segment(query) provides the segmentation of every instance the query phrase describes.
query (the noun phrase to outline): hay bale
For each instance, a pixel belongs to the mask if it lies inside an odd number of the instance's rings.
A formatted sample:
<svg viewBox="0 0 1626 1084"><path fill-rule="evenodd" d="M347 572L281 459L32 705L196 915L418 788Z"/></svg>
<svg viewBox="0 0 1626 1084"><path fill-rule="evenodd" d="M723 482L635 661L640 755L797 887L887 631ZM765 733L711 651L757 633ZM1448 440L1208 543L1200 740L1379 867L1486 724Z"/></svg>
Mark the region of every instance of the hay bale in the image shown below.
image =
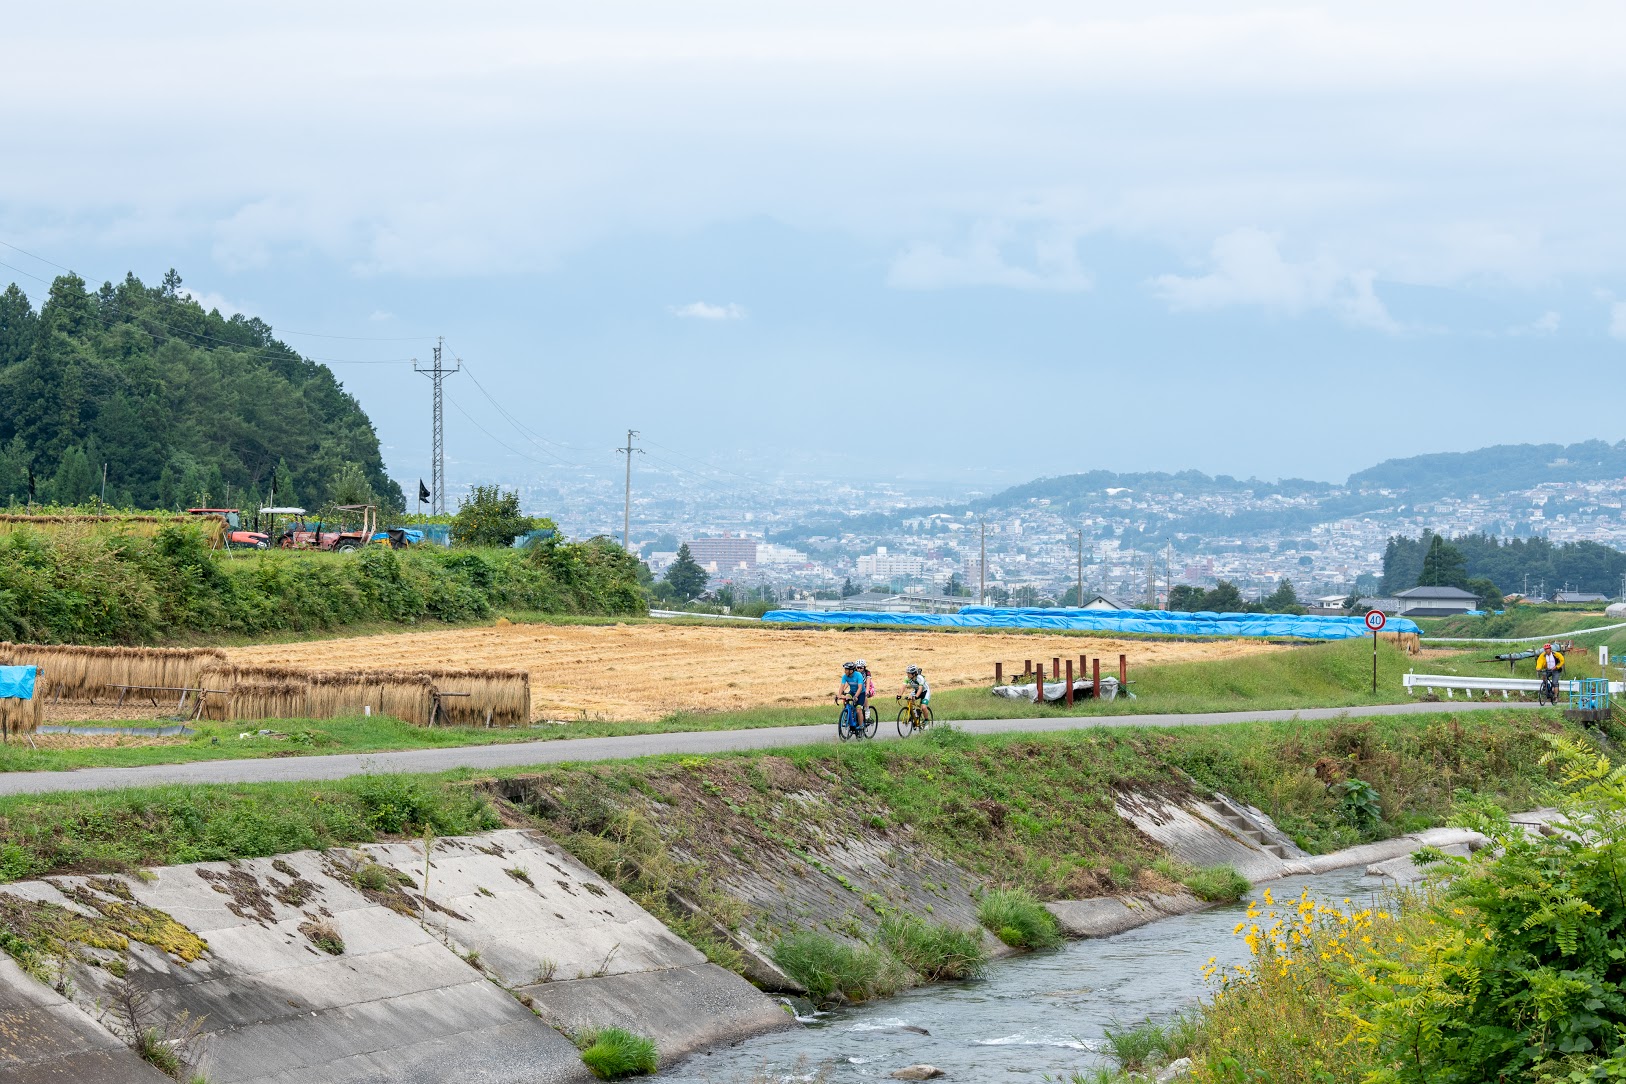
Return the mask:
<svg viewBox="0 0 1626 1084"><path fill-rule="evenodd" d="M226 652L215 648L113 647L70 645L41 645L21 643L0 643L0 662L12 665L36 665L49 675L37 696L70 700L98 700L110 697L109 684L170 688L195 688L205 668L226 663Z"/></svg>
<svg viewBox="0 0 1626 1084"><path fill-rule="evenodd" d="M442 700L437 724L478 726L486 724L488 714L493 725L526 725L530 722L531 702L528 671L519 669L432 669L425 672L438 691L444 693L467 693L471 695L448 697Z"/></svg>
<svg viewBox="0 0 1626 1084"><path fill-rule="evenodd" d="M233 685L226 707L226 717L231 720L252 720L297 718L304 717L308 685L301 682L243 682Z"/></svg>
<svg viewBox="0 0 1626 1084"><path fill-rule="evenodd" d="M4 725L6 732L11 735L28 734L33 733L38 727L41 721L41 698L37 696L29 699L13 698L0 698L0 724Z"/></svg>

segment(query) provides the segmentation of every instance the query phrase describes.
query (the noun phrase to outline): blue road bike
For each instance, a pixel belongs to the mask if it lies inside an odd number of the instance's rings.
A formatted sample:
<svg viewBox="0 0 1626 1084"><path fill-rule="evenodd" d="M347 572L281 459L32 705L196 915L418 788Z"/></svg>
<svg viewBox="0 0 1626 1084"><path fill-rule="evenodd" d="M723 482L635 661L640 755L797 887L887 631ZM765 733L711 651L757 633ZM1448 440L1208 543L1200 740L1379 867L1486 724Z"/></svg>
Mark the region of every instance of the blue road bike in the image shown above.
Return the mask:
<svg viewBox="0 0 1626 1084"><path fill-rule="evenodd" d="M873 706L866 706L862 718L859 714L855 697L837 697L842 706L842 711L837 723L838 736L841 741L858 738L874 738L878 728L878 714Z"/></svg>

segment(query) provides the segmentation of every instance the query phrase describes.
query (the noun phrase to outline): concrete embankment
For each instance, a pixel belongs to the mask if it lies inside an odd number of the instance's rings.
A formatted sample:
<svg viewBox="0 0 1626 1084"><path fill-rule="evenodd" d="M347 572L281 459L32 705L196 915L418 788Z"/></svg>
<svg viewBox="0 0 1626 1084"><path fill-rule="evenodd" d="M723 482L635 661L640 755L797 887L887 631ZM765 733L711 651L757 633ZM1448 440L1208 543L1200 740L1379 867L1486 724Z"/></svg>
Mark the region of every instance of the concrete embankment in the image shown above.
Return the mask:
<svg viewBox="0 0 1626 1084"><path fill-rule="evenodd" d="M137 991L142 1025L167 1028L190 1020L198 1032L176 1045L215 1084L356 1084L360 1082L577 1081L591 1078L564 1030L613 1025L650 1035L666 1058L789 1024L781 1008L742 979L713 965L613 887L534 832L504 831L435 842L426 862L423 844L376 845L352 851L302 852L271 859L160 868L140 877L65 877L5 886L0 903L24 931L81 929L57 965L43 959L32 976L11 965L0 971L0 1004L39 1036L20 1055L5 1048L16 1069L5 1077L26 1084L61 1080L140 1081L153 1075L124 1048L130 1029L129 990ZM70 997L56 997L42 979L54 980Z"/></svg>

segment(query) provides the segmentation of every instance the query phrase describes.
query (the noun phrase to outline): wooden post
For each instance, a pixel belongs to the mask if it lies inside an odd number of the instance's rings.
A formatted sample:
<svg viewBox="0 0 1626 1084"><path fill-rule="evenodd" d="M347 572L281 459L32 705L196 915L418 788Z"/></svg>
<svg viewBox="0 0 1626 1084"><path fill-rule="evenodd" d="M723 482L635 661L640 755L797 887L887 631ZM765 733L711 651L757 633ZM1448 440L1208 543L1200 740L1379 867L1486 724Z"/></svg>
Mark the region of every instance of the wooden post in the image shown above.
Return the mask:
<svg viewBox="0 0 1626 1084"><path fill-rule="evenodd" d="M1003 684L1003 663L997 661L994 665L994 684L998 686Z"/></svg>
<svg viewBox="0 0 1626 1084"><path fill-rule="evenodd" d="M1074 693L1073 689L1074 679L1074 670L1072 658L1067 658L1065 672L1066 672L1064 697L1065 705L1070 709L1074 703Z"/></svg>
<svg viewBox="0 0 1626 1084"><path fill-rule="evenodd" d="M1120 692L1125 691L1123 687L1127 685L1127 657L1124 653L1119 655L1119 676Z"/></svg>
<svg viewBox="0 0 1626 1084"><path fill-rule="evenodd" d="M1033 668L1032 659L1024 660L1024 666L1023 675L1026 676L1033 672Z"/></svg>
<svg viewBox="0 0 1626 1084"><path fill-rule="evenodd" d="M1044 668L1042 662L1038 664L1036 672L1036 686L1035 703L1041 706L1044 702Z"/></svg>
<svg viewBox="0 0 1626 1084"><path fill-rule="evenodd" d="M1087 656L1081 653L1078 660L1078 673L1081 678L1087 675L1089 671L1087 663Z"/></svg>
<svg viewBox="0 0 1626 1084"><path fill-rule="evenodd" d="M1098 702L1101 695L1101 688L1099 658L1092 659L1093 677L1093 696Z"/></svg>
<svg viewBox="0 0 1626 1084"><path fill-rule="evenodd" d="M1052 669L1051 671L1053 675L1059 676L1062 672L1061 661L1059 657L1053 657L1052 662Z"/></svg>

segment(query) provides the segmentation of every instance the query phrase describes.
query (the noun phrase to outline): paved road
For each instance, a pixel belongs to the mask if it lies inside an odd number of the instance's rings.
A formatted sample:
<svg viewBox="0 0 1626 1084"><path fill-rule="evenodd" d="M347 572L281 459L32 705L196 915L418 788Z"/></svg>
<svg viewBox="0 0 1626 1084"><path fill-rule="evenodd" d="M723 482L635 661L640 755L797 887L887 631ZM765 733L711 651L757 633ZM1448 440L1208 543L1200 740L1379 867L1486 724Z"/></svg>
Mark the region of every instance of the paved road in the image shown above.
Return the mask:
<svg viewBox="0 0 1626 1084"><path fill-rule="evenodd" d="M551 763L625 759L664 754L704 754L836 741L833 727L821 725L603 737L378 753L213 761L126 768L97 768L72 771L0 773L0 795L176 784L327 780L368 773L432 772L456 768L491 769ZM1333 719L1345 714L1394 715L1450 710L1465 711L1516 706L1502 703L1407 703L1363 707L1190 714L1170 714L955 721L954 726L969 733L1039 732L1125 726L1204 726L1256 721ZM887 721L880 732L884 739L899 740Z"/></svg>

